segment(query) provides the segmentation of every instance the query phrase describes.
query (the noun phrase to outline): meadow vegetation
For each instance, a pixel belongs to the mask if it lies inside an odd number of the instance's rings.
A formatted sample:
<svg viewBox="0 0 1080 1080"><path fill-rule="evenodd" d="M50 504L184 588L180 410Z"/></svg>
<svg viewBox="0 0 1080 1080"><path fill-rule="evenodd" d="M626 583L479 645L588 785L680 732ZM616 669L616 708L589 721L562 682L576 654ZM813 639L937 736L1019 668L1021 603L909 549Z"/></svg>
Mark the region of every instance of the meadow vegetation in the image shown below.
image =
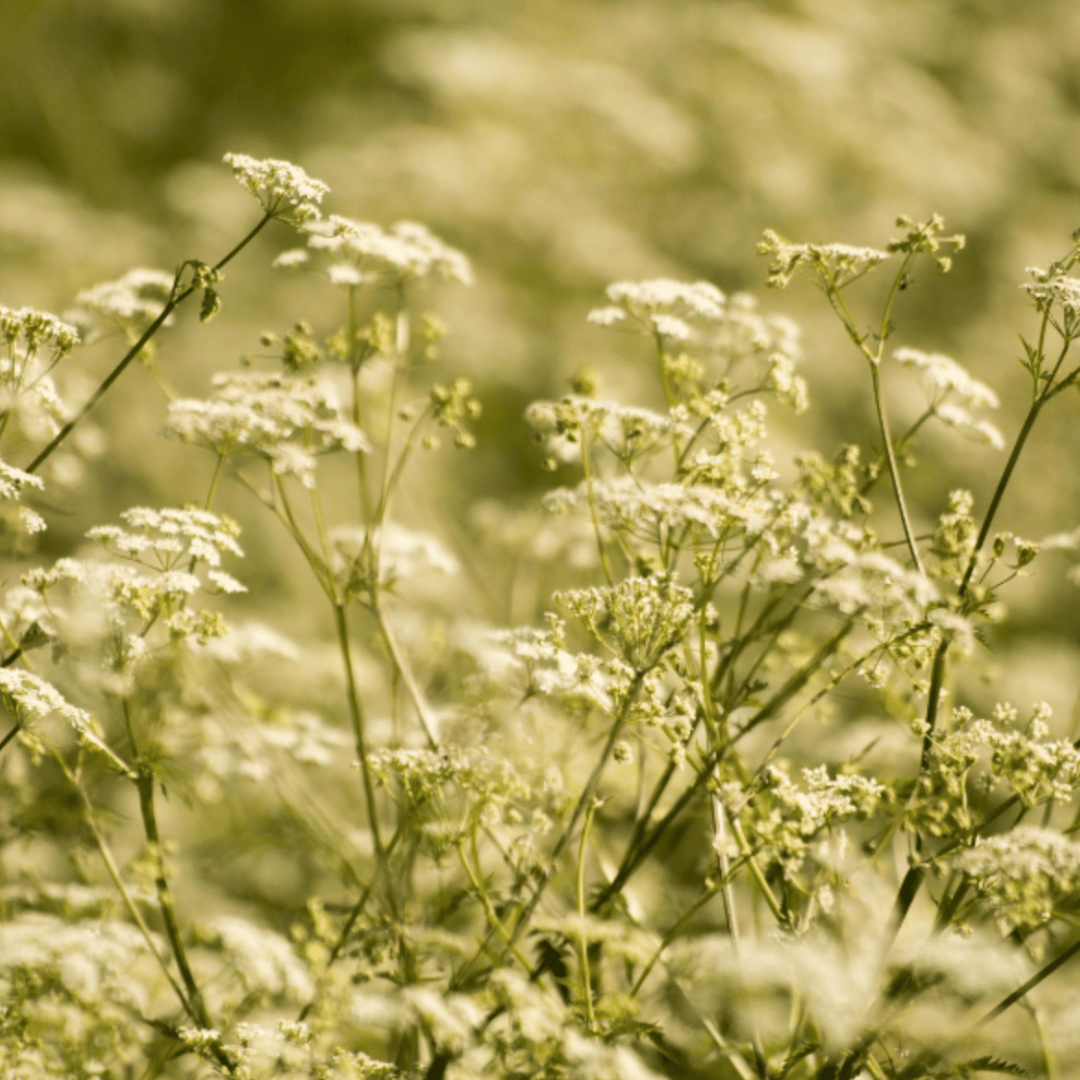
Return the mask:
<svg viewBox="0 0 1080 1080"><path fill-rule="evenodd" d="M0 308L0 492L8 567L0 612L0 697L10 725L0 739L5 858L0 898L0 1066L5 1077L638 1078L680 1076L837 1080L1068 1074L1068 1052L1049 1033L1069 1012L1050 991L1075 953L1080 844L1075 840L1080 744L1044 700L990 703L978 679L1034 564L1063 580L1080 531L1031 538L1006 529L1015 473L1044 414L1077 408L1080 237L1019 282L1030 307L1008 393L1027 408L1014 431L990 420L999 394L951 357L906 343L903 308L910 288L942 288L965 243L937 218L898 221L879 247L793 242L767 230L760 243L768 286L816 287L841 327L869 438L819 446L801 425L815 395L797 324L750 294L668 277L613 283L588 317L594 335L618 335L640 397L613 391L584 363L563 397L532 402L523 415L553 482L531 505L485 500L462 527L449 519L422 530L404 509L433 454L468 472L482 404L467 377L430 378L449 328L428 302L475 284L469 258L417 223L382 226L330 213L328 187L291 163L230 153L225 162L253 199L251 220L216 263L187 258L173 272L139 269L81 292L60 317L31 308ZM72 472L100 469L111 451L94 418L99 400L135 365L154 373L161 391L141 403L191 463L157 505L134 505L58 550L44 548ZM272 328L193 397L175 392L162 356L175 321L229 319L229 290L265 229L280 241L275 272L316 276L331 301L316 313L265 311ZM315 630L256 621L260 568L244 563L245 535L219 505L225 491L242 497L292 545L319 601ZM987 492L954 488L937 507L911 506L904 491L935 463L918 448L931 435L980 445L998 475ZM96 390L67 378L88 343L126 343ZM478 618L468 590L502 594L504 620ZM914 416L893 405L896 386L923 394ZM785 444L769 428L785 411Z"/></svg>

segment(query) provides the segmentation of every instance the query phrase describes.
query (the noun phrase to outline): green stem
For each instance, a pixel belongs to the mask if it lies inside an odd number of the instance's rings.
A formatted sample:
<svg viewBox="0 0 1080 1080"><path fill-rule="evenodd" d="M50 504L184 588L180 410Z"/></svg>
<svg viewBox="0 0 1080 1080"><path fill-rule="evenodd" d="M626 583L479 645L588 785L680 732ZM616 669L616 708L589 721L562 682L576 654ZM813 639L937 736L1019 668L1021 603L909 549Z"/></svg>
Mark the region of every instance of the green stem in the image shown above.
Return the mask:
<svg viewBox="0 0 1080 1080"><path fill-rule="evenodd" d="M1020 987L1009 995L980 1019L976 1026L981 1028L994 1020L1061 967L1080 951L1080 939L1041 969Z"/></svg>
<svg viewBox="0 0 1080 1080"><path fill-rule="evenodd" d="M782 928L786 928L789 922L766 879L755 859L751 847L746 839L737 815L727 811L727 817L730 822L733 834L740 851L741 856L745 859L751 874L754 879L778 925Z"/></svg>
<svg viewBox="0 0 1080 1080"><path fill-rule="evenodd" d="M33 474L67 438L78 424L86 417L165 322L174 310L194 293L200 290L194 283L179 291L175 291L179 283L178 277L171 297L157 317L102 382L71 420L67 422L50 442L23 470ZM268 213L234 248L214 265L214 271L220 270L238 254L265 226L274 216Z"/></svg>
<svg viewBox="0 0 1080 1080"><path fill-rule="evenodd" d="M902 487L889 424L884 405L880 382L880 370L878 362L871 362L870 367L875 406L887 461L903 530L914 565L921 576L925 578L926 572L919 554Z"/></svg>
<svg viewBox="0 0 1080 1080"><path fill-rule="evenodd" d="M480 902L490 927L503 943L506 948L531 977L534 973L532 967L516 945L510 933L502 923L494 909L479 872L479 867L473 868L465 851L464 839L459 839L456 848L461 864L467 875ZM472 825L473 843L475 852L475 825Z"/></svg>
<svg viewBox="0 0 1080 1080"><path fill-rule="evenodd" d="M425 697L386 617L378 591L373 592L372 610L376 618L394 667L411 699L429 746L433 749L438 745L437 739L438 721Z"/></svg>
<svg viewBox="0 0 1080 1080"><path fill-rule="evenodd" d="M193 1021L201 1023L192 1004L169 970L165 957L159 951L151 933L123 880L110 848L97 824L92 804L86 791L78 779L59 755L54 755L54 759L68 780L75 788L83 805L84 817L96 843L103 862L110 877L120 893L129 912L184 1010Z"/></svg>
<svg viewBox="0 0 1080 1080"><path fill-rule="evenodd" d="M364 731L364 719L351 656L349 632L346 611L342 604L334 602L335 625L346 676L348 704L353 727L356 750L359 760L375 852L380 863L385 863L386 851L380 834L373 779L368 759Z"/></svg>
<svg viewBox="0 0 1080 1080"><path fill-rule="evenodd" d="M585 929L586 910L585 905L585 861L587 840L595 810L595 801L587 809L580 839L576 873L576 893L577 909L581 924L578 935L579 957L582 979L582 989L586 1008L587 1026L590 1033L594 1033L596 1029L596 1020L593 1003L588 945Z"/></svg>
<svg viewBox="0 0 1080 1080"><path fill-rule="evenodd" d="M583 428L581 442L581 456L589 507L601 566L609 588L614 586L614 578L602 538L602 534L595 500L593 478L590 466L590 460L587 431Z"/></svg>
<svg viewBox="0 0 1080 1080"><path fill-rule="evenodd" d="M141 771L136 784L139 796L140 809L146 837L151 849L151 856L155 864L155 885L159 906L167 937L183 981L197 1022L204 1028L212 1027L202 994L197 984L188 959L176 916L174 903L165 873L164 859L154 803L154 780L152 775Z"/></svg>

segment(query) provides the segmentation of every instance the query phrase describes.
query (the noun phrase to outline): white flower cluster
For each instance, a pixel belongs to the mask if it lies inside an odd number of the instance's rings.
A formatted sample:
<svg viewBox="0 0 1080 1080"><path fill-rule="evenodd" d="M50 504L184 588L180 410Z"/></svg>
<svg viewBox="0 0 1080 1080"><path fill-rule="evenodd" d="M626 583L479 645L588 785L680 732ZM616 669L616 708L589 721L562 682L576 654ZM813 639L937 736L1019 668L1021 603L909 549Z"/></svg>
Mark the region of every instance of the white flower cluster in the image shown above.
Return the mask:
<svg viewBox="0 0 1080 1080"><path fill-rule="evenodd" d="M509 761L492 754L484 747L470 748L443 744L437 749L381 750L368 754L368 765L380 784L389 789L399 785L409 803L417 808L443 807L447 787L451 785L467 795L475 802L486 806L501 807L511 802L525 799L531 794L531 788Z"/></svg>
<svg viewBox="0 0 1080 1080"><path fill-rule="evenodd" d="M314 713L301 712L285 716L275 715L272 722L261 721L240 726L228 722L226 718L213 714L186 721L197 747L193 755L198 767L194 779L194 788L199 797L207 803L218 803L236 778L262 784L280 775L280 756L302 764L322 768L349 760L349 749L353 744L352 737L345 731L328 725Z"/></svg>
<svg viewBox="0 0 1080 1080"><path fill-rule="evenodd" d="M117 526L98 526L88 531L87 537L98 542L117 555L156 570L170 571L183 562L194 564L202 563L214 570L220 567L223 552L242 557L243 552L238 543L239 526L231 519L197 508L167 509L131 508L120 515L128 529ZM226 589L222 584L223 591L238 591L233 588Z"/></svg>
<svg viewBox="0 0 1080 1080"><path fill-rule="evenodd" d="M334 451L367 452L370 447L365 435L350 421L343 418L336 394L325 382L315 377L294 377L270 373L234 373L214 376L215 395L209 399L179 399L170 403L167 430L187 440L204 443L224 458L243 447L269 459L276 476L296 476L305 487L315 487L316 456Z"/></svg>
<svg viewBox="0 0 1080 1080"><path fill-rule="evenodd" d="M77 294L72 317L81 323L96 316L109 323L132 329L143 329L156 319L172 295L174 275L165 271L145 268L134 268L115 281L101 283Z"/></svg>
<svg viewBox="0 0 1080 1080"><path fill-rule="evenodd" d="M224 156L225 163L231 166L236 180L257 199L267 214L295 224L301 224L319 217L319 204L329 192L328 185L310 177L299 167L286 161L271 159L259 160L243 154L229 153Z"/></svg>
<svg viewBox="0 0 1080 1080"><path fill-rule="evenodd" d="M583 437L597 440L623 461L628 463L671 443L673 439L690 436L692 430L683 419L641 408L570 394L559 402L535 401L526 410L525 419L533 429L535 438L554 459L572 461L580 457Z"/></svg>
<svg viewBox="0 0 1080 1080"><path fill-rule="evenodd" d="M703 451L697 451L684 469L691 482L702 482L733 490L744 491L758 483L747 475L745 465L752 463L751 451L766 435L765 421L768 413L765 404L759 400L752 401L746 408L728 412L725 395L717 392L705 396L694 403L694 412L707 421L708 434L712 445Z"/></svg>
<svg viewBox="0 0 1080 1080"><path fill-rule="evenodd" d="M760 388L791 404L798 413L807 406L806 382L794 372L801 354L799 328L789 318L759 315L754 298L742 292L729 298L708 282L684 283L664 278L636 283L622 282L611 285L606 291L613 305L592 311L587 319L595 325L617 328L628 327L656 338L664 351L661 362L666 375L674 384L688 384L700 381L706 369L705 359L715 361L727 374L744 359L764 360ZM691 346L690 352L678 351Z"/></svg>
<svg viewBox="0 0 1080 1080"><path fill-rule="evenodd" d="M38 477L11 466L0 460L0 501L17 501L25 488L31 487L39 489L43 488L43 481ZM41 532L46 528L45 520L35 512L26 507L19 506L14 516L20 530L30 534Z"/></svg>
<svg viewBox="0 0 1080 1080"><path fill-rule="evenodd" d="M570 614L581 620L600 644L614 650L616 654L637 670L643 672L654 666L665 653L681 641L694 617L695 611L692 591L675 584L671 575L656 575L647 578L637 577L626 578L615 585L563 591L554 595L555 602Z"/></svg>
<svg viewBox="0 0 1080 1080"><path fill-rule="evenodd" d="M1025 730L1016 726L1017 714L1012 706L998 705L991 720L975 719L969 710L960 706L952 712L957 727L937 740L933 753L939 768L950 769L956 773L964 772L989 754L988 769L984 779L987 786L992 786L994 781L1003 781L1026 807L1032 807L1049 799L1068 801L1080 785L1080 751L1069 740L1049 740L1047 722L1052 714L1048 704L1039 703L1034 706Z"/></svg>
<svg viewBox="0 0 1080 1080"><path fill-rule="evenodd" d="M29 648L60 638L77 655L99 654L99 665L76 664L80 676L115 693L129 692L135 669L152 653L146 634L155 624L163 628L171 639L195 639L203 644L228 632L219 613L191 608L188 601L198 592L237 593L246 591L244 586L220 569L223 555L243 555L236 539L239 529L234 522L201 509L133 509L123 513L124 526L100 526L86 534L124 561L60 559L52 566L31 569L22 576L22 586L8 593L5 616L11 632L26 635ZM204 581L194 572L200 565L206 568Z"/></svg>
<svg viewBox="0 0 1080 1080"><path fill-rule="evenodd" d="M328 252L335 260L327 270L333 284L351 287L366 284L380 285L448 281L469 285L473 282L471 266L463 253L440 240L425 225L407 221L399 222L386 229L371 223L359 222L334 214L324 221L310 227L309 249ZM278 266L300 265L304 260L297 252L287 252L276 261Z"/></svg>
<svg viewBox="0 0 1080 1080"><path fill-rule="evenodd" d="M8 347L0 352L0 418L8 430L17 425L23 434L32 441L44 441L53 437L70 417L70 411L59 395L49 372L80 343L76 328L48 313L29 308L11 309L0 306L0 333Z"/></svg>
<svg viewBox="0 0 1080 1080"><path fill-rule="evenodd" d="M250 1000L268 1002L273 1000L306 1003L314 992L314 982L309 971L287 939L240 916L218 915L197 928L197 935L203 944L220 952L242 992L235 997L236 1003L250 995Z"/></svg>
<svg viewBox="0 0 1080 1080"><path fill-rule="evenodd" d="M810 850L812 841L821 831L846 821L870 817L882 807L887 793L885 787L873 778L851 774L830 775L823 765L802 770L804 789L796 785L782 768L768 765L764 778L764 791L752 798L752 831L761 845L780 865L786 878L793 881ZM738 784L723 788L731 810L736 811L743 798Z"/></svg>
<svg viewBox="0 0 1080 1080"><path fill-rule="evenodd" d="M772 256L773 260L767 271L767 279L770 287L784 288L788 284L798 268L802 268L831 287L840 288L866 273L891 257L891 252L839 243L825 244L796 244L784 240L774 231L770 229L765 231L757 249L759 254Z"/></svg>
<svg viewBox="0 0 1080 1080"><path fill-rule="evenodd" d="M674 343L687 342L695 336L691 322L720 323L725 317L725 296L718 288L708 282L684 283L669 279L655 279L641 282L620 282L610 285L606 291L612 306L593 310L588 317L589 321L598 326L617 327L628 323L637 329Z"/></svg>
<svg viewBox="0 0 1080 1080"><path fill-rule="evenodd" d="M927 353L909 347L894 350L893 357L898 363L919 371L936 398L952 393L965 404L973 408L999 408L999 399L995 392L985 384L973 378L959 363L947 356L937 353Z"/></svg>
<svg viewBox="0 0 1080 1080"><path fill-rule="evenodd" d="M71 704L51 684L31 672L10 667L0 669L0 700L11 715L22 725L28 725L35 720L55 715L61 718L81 734L97 734L95 722L88 712Z"/></svg>
<svg viewBox="0 0 1080 1080"><path fill-rule="evenodd" d="M862 538L857 529L823 518L812 521L805 532L810 547L804 558L823 575L814 585L815 598L847 615L871 611L877 619L889 619L908 624L919 622L926 618L928 608L939 600L939 593L934 583L878 550L860 550L859 542Z"/></svg>
<svg viewBox="0 0 1080 1080"><path fill-rule="evenodd" d="M650 483L627 476L592 482L591 497L601 521L616 532L659 547L676 538L688 546L713 543L722 537L728 541L738 535L758 531L771 505L768 501L702 484ZM544 497L544 508L553 513L586 512L589 506L590 486L584 482L573 489L557 488Z"/></svg>
<svg viewBox="0 0 1080 1080"><path fill-rule="evenodd" d="M893 355L896 361L919 372L930 394L930 406L932 413L949 426L967 433L997 449L1004 449L1004 439L997 427L988 421L972 415L969 409L999 408L999 400L994 391L985 384L975 379L956 361L942 354L925 352L905 347L895 351Z"/></svg>
<svg viewBox="0 0 1080 1080"><path fill-rule="evenodd" d="M12 309L0 305L0 331L10 350L20 344L31 356L44 346L49 348L52 355L52 362L48 366L70 353L79 342L79 334L75 327L49 313L28 307Z"/></svg>
<svg viewBox="0 0 1080 1080"><path fill-rule="evenodd" d="M614 697L627 682L625 667L619 660L603 661L592 654L567 652L564 636L565 623L550 613L548 619L552 629L520 628L490 632L488 638L497 648L487 656L489 666L493 663L501 672L509 658L511 664L524 666L526 676L526 694L557 698L565 704L586 702L608 712L614 708Z"/></svg>
<svg viewBox="0 0 1080 1080"><path fill-rule="evenodd" d="M1040 312L1056 312L1064 318L1072 321L1080 317L1080 279L1057 272L1030 266L1026 271L1032 276L1033 280L1020 286L1032 299Z"/></svg>
<svg viewBox="0 0 1080 1080"><path fill-rule="evenodd" d="M0 668L0 703L14 719L21 729L21 738L35 756L39 756L45 751L46 741L37 729L38 721L55 716L62 720L77 734L80 744L90 746L107 756L123 773L130 775L128 767L109 747L103 740L100 725L90 713L73 705L50 683L31 672L13 668Z"/></svg>
<svg viewBox="0 0 1080 1080"><path fill-rule="evenodd" d="M1023 930L1029 930L1050 921L1057 904L1076 895L1080 888L1080 845L1055 831L1031 826L1019 826L1002 835L979 841L953 861L956 868L970 875L981 894L987 898L995 912Z"/></svg>
<svg viewBox="0 0 1080 1080"><path fill-rule="evenodd" d="M149 951L139 930L127 921L90 919L72 922L41 912L25 912L0 924L0 983L4 988L3 1037L0 1041L0 1072L11 1080L44 1080L48 1078L120 1075L102 1062L131 1060L142 1036L140 1017L150 1009L146 963Z"/></svg>

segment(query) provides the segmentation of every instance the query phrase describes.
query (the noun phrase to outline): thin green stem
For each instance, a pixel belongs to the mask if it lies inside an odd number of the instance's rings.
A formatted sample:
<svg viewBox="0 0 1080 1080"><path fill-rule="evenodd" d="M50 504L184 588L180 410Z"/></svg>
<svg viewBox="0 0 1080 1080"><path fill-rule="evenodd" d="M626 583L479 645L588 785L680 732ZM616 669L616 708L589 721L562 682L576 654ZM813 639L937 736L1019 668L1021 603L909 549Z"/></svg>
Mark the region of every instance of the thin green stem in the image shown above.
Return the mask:
<svg viewBox="0 0 1080 1080"><path fill-rule="evenodd" d="M178 273L172 296L155 319L102 382L71 420L67 422L39 454L23 470L33 474L68 437L79 423L86 417L166 321L175 309L200 288L193 283L177 292L180 277ZM235 247L214 265L214 271L220 270L232 260L265 226L274 216L268 213Z"/></svg>
<svg viewBox="0 0 1080 1080"><path fill-rule="evenodd" d="M373 596L371 608L378 622L379 628L385 642L395 670L406 688L429 745L433 750L437 745L438 720L419 685L414 673L399 644L386 616L381 599L376 591Z"/></svg>
<svg viewBox="0 0 1080 1080"><path fill-rule="evenodd" d="M155 867L155 886L160 911L169 943L187 992L197 1022L204 1028L212 1027L203 996L194 976L186 952L175 911L175 906L165 872L164 857L156 816L153 791L154 779L149 773L141 772L136 783L145 835L150 846L150 854Z"/></svg>
<svg viewBox="0 0 1080 1080"><path fill-rule="evenodd" d="M781 928L788 928L789 921L771 889L753 854L752 850L744 834L738 816L730 811L725 811L741 856L745 859L750 872L772 914Z"/></svg>
<svg viewBox="0 0 1080 1080"><path fill-rule="evenodd" d="M578 915L581 923L578 932L579 960L588 1031L593 1034L596 1029L596 1019L594 1010L587 936L585 930L586 911L585 900L585 862L588 836L595 812L595 801L587 808L580 838L576 872L576 898Z"/></svg>
<svg viewBox="0 0 1080 1080"><path fill-rule="evenodd" d="M534 973L533 968L517 946L510 933L502 923L494 909L480 874L479 867L473 867L465 850L464 839L459 839L455 846L462 866L483 909L486 918L492 931L499 937L505 948L518 962L531 977ZM472 830L475 838L475 825Z"/></svg>
<svg viewBox="0 0 1080 1080"><path fill-rule="evenodd" d="M363 781L366 803L376 856L381 864L386 858L386 851L380 834L374 784L366 748L363 713L351 655L350 641L346 610L342 604L334 602L335 626L346 677L348 703L354 733L355 745Z"/></svg>
<svg viewBox="0 0 1080 1080"><path fill-rule="evenodd" d="M54 759L65 776L77 791L83 806L84 816L110 878L118 889L131 916L184 1010L193 1021L200 1023L198 1015L179 984L169 970L166 959L159 950L153 937L125 883L109 846L97 824L92 804L83 785L58 754L54 754Z"/></svg>
<svg viewBox="0 0 1080 1080"><path fill-rule="evenodd" d="M581 457L591 519L593 526L600 562L606 580L609 587L614 587L614 578L603 541L594 492L594 483L590 463L587 431L583 428L581 439Z"/></svg>
<svg viewBox="0 0 1080 1080"><path fill-rule="evenodd" d="M982 1027L990 1023L1012 1006L1025 997L1028 993L1070 960L1074 956L1080 953L1080 940L1077 941L1052 961L1043 967L1020 987L1005 998L978 1021L976 1027Z"/></svg>
<svg viewBox="0 0 1080 1080"><path fill-rule="evenodd" d="M919 554L904 495L887 415L884 405L880 382L880 369L878 363L871 363L870 367L872 382L874 401L888 466L903 530L914 565L921 576L926 577L926 572Z"/></svg>

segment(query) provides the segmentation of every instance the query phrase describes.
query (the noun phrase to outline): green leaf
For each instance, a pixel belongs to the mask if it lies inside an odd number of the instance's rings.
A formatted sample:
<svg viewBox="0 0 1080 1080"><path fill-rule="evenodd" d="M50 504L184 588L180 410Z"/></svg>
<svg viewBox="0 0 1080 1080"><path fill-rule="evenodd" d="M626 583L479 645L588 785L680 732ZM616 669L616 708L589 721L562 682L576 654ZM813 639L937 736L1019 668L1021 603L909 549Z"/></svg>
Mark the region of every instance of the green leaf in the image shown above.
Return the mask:
<svg viewBox="0 0 1080 1080"><path fill-rule="evenodd" d="M974 1072L988 1072L1020 1077L1030 1077L1034 1075L1018 1064L990 1056L982 1056L957 1065L958 1075L966 1076Z"/></svg>

